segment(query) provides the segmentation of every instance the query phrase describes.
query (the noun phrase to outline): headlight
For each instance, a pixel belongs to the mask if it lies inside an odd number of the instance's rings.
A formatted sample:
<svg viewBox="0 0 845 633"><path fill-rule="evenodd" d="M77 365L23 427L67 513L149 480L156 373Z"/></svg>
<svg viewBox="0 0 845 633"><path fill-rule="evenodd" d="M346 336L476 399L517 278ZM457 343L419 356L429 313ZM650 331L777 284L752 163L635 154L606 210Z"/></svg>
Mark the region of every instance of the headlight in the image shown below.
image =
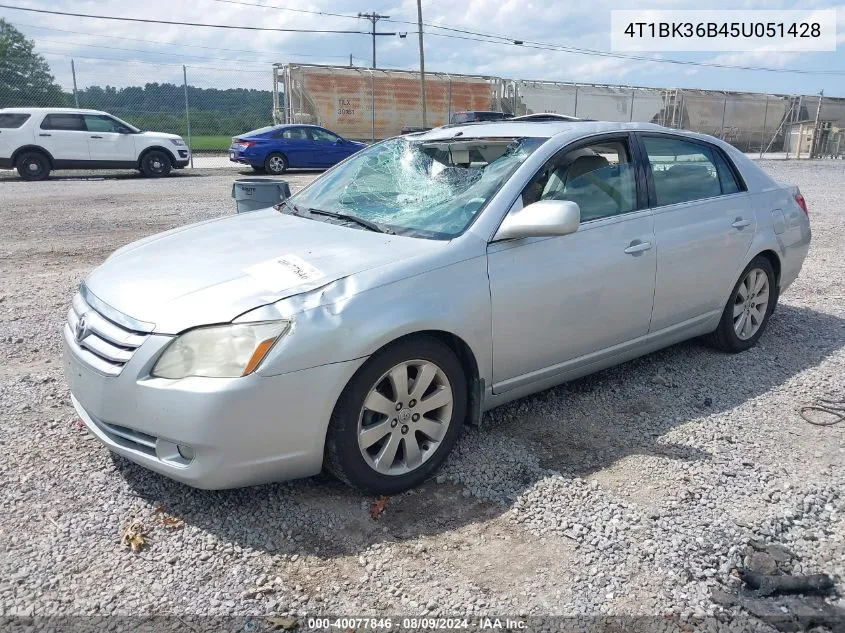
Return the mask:
<svg viewBox="0 0 845 633"><path fill-rule="evenodd" d="M177 379L191 376L214 377L237 377L252 373L259 365L276 342L289 330L290 322L280 321L205 327L194 329L179 336L169 344L153 368L151 375L162 378Z"/></svg>
<svg viewBox="0 0 845 633"><path fill-rule="evenodd" d="M180 138L178 139L170 139L173 144L180 147L185 146L185 142Z"/></svg>

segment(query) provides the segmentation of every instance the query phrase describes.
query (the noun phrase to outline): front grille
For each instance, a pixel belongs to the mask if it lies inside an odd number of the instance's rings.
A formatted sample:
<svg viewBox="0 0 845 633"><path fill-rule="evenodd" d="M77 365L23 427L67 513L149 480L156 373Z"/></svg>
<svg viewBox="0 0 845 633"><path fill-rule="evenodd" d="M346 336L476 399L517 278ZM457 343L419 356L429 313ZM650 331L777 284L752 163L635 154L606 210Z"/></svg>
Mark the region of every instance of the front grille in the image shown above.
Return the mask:
<svg viewBox="0 0 845 633"><path fill-rule="evenodd" d="M91 306L94 298L83 289L74 298L71 307L68 312L67 325L69 337L75 342L79 356L89 365L96 370L107 375L114 376L119 375L123 367L132 357L136 349L147 339L150 327L147 332L141 331L141 327L148 324L139 324L137 329L130 329L125 325L116 323L117 319L128 323L130 318L113 314L111 318Z"/></svg>

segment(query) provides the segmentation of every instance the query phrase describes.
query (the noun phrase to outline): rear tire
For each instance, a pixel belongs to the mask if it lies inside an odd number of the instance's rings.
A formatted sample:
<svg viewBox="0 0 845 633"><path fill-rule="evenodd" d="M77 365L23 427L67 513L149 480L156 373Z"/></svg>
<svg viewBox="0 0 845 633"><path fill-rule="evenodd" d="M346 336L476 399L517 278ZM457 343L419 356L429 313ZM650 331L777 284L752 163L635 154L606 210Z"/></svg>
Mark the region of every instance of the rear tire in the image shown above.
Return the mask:
<svg viewBox="0 0 845 633"><path fill-rule="evenodd" d="M418 486L440 468L460 435L467 409L467 391L464 372L454 352L439 340L429 337L421 337L397 343L374 355L362 366L343 391L332 414L326 441L325 462L327 469L343 481L368 493L390 495Z"/></svg>
<svg viewBox="0 0 845 633"><path fill-rule="evenodd" d="M30 181L39 181L44 180L49 176L51 169L49 158L41 152L37 151L27 151L20 155L16 162L16 168L20 177L25 180Z"/></svg>
<svg viewBox="0 0 845 633"><path fill-rule="evenodd" d="M145 177L154 178L166 177L170 172L172 168L172 161L170 157L162 151L158 150L152 150L144 155L141 160L140 170Z"/></svg>
<svg viewBox="0 0 845 633"><path fill-rule="evenodd" d="M281 175L287 171L289 165L285 156L280 153L272 153L265 158L264 169L268 174L277 175Z"/></svg>
<svg viewBox="0 0 845 633"><path fill-rule="evenodd" d="M777 279L770 261L765 256L757 256L745 267L733 289L716 330L707 337L707 342L718 349L732 353L742 352L754 346L765 331L778 299Z"/></svg>

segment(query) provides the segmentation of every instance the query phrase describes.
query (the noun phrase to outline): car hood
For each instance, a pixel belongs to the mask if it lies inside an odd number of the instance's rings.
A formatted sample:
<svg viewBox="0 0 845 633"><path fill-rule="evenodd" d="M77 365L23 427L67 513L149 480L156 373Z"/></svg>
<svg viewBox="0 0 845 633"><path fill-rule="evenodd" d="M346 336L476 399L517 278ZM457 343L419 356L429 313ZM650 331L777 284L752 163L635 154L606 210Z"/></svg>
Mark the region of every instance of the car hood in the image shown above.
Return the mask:
<svg viewBox="0 0 845 633"><path fill-rule="evenodd" d="M140 133L139 132L139 136L144 136L149 138L158 139L181 139L182 137L178 135L174 134L166 133L151 131L144 131Z"/></svg>
<svg viewBox="0 0 845 633"><path fill-rule="evenodd" d="M187 226L147 238L119 249L87 277L85 284L90 292L114 309L139 321L155 324L154 332L173 334L198 325L228 322L246 311L316 288L359 272L409 259L444 247L447 242L383 234L284 214L268 209Z"/></svg>

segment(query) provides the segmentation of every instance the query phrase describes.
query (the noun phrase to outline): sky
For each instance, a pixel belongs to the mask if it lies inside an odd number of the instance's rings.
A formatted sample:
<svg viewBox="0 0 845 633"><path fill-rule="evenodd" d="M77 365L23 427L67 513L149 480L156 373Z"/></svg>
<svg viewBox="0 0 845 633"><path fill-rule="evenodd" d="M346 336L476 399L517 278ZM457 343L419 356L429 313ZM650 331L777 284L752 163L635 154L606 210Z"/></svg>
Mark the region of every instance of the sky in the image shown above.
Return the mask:
<svg viewBox="0 0 845 633"><path fill-rule="evenodd" d="M728 53L686 52L644 53L647 57L772 68L840 71L840 75L814 75L700 67L544 50L446 37L461 34L425 27L426 70L524 79L800 94L818 94L845 97L845 3L814 0L802 3L746 0L718 1L704 5L686 0L650 0L647 4L622 0L598 0L561 2L510 0L423 0L424 22L513 38L602 51L610 51L610 9L696 9L704 6L714 9L837 9L837 50L833 52L796 52L760 51ZM91 85L137 85L152 81L181 83L183 63L193 86L225 88L233 87L272 88L272 64L293 62L348 65L369 66L372 58L370 34L321 34L262 32L134 23L30 13L0 7L0 15L36 42L36 49L46 57L59 84L71 88L70 59L74 58L79 88ZM211 0L146 0L140 3L111 0L3 0L5 4L60 11L176 21L304 29L333 29L369 32L370 22L364 19L308 14L301 10L329 12L355 16L360 12L377 12L391 17L378 23L378 30L398 33L377 37L377 61L380 68L418 69L419 59L416 22L416 0Z"/></svg>

